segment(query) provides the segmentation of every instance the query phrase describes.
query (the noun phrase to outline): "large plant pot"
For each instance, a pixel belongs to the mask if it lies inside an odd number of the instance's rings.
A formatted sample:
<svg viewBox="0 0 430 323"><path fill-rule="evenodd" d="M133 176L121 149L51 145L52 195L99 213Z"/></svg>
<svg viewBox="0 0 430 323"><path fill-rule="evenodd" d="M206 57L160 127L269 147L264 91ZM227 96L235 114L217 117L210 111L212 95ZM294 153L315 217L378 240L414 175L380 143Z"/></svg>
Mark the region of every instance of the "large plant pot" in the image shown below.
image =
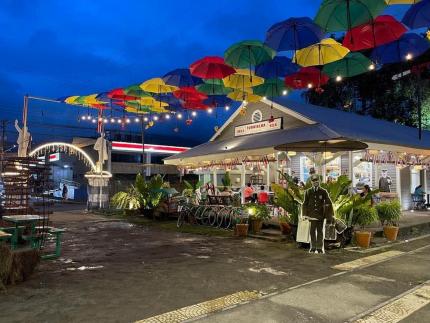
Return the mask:
<svg viewBox="0 0 430 323"><path fill-rule="evenodd" d="M247 224L236 224L235 229L235 235L239 237L246 237L248 234L248 229L249 225Z"/></svg>
<svg viewBox="0 0 430 323"><path fill-rule="evenodd" d="M291 227L289 223L285 222L280 222L279 225L281 232L283 235L287 235L291 234Z"/></svg>
<svg viewBox="0 0 430 323"><path fill-rule="evenodd" d="M358 246L364 248L368 248L370 245L371 236L371 232L365 231L356 231L355 234L356 242Z"/></svg>
<svg viewBox="0 0 430 323"><path fill-rule="evenodd" d="M255 219L250 221L251 227L251 231L254 233L259 233L261 230L263 222L263 220Z"/></svg>
<svg viewBox="0 0 430 323"><path fill-rule="evenodd" d="M154 209L150 208L152 209L145 209L143 210L143 214L146 218L147 217L153 218L154 214Z"/></svg>
<svg viewBox="0 0 430 323"><path fill-rule="evenodd" d="M399 230L399 227L395 226L385 226L383 227L384 235L388 241L396 241Z"/></svg>

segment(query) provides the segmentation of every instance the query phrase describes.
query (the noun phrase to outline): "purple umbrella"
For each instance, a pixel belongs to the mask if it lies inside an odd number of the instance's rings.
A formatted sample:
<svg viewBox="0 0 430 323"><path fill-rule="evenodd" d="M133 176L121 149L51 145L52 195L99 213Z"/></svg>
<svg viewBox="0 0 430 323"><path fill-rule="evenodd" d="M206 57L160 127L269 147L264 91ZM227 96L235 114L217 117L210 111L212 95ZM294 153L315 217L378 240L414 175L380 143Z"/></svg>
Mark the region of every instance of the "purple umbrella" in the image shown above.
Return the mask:
<svg viewBox="0 0 430 323"><path fill-rule="evenodd" d="M415 29L425 27L430 27L430 0L422 0L422 1L412 5L408 10L405 15L402 21L405 25L412 29Z"/></svg>
<svg viewBox="0 0 430 323"><path fill-rule="evenodd" d="M277 56L272 60L257 66L255 70L256 75L260 76L266 79L275 78L283 78L288 75L296 73L301 67L296 64L292 63L292 62L289 58L282 56Z"/></svg>
<svg viewBox="0 0 430 323"><path fill-rule="evenodd" d="M179 87L191 87L203 83L203 81L199 78L191 75L190 70L187 68L179 68L181 69L176 69L164 75L162 79L166 84Z"/></svg>

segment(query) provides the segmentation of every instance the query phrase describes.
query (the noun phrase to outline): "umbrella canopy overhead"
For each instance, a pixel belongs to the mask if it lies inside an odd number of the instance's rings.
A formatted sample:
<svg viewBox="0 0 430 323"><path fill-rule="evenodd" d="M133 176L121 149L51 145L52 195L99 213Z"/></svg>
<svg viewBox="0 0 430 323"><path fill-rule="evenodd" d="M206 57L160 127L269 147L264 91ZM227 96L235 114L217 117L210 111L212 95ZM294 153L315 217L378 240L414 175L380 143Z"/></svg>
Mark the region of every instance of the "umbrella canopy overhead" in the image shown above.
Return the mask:
<svg viewBox="0 0 430 323"><path fill-rule="evenodd" d="M385 2L389 5L406 4L414 4L419 2L422 0L385 0Z"/></svg>
<svg viewBox="0 0 430 323"><path fill-rule="evenodd" d="M152 78L140 84L141 89L147 92L159 94L164 93L169 93L174 91L178 89L178 87L166 84L162 78Z"/></svg>
<svg viewBox="0 0 430 323"><path fill-rule="evenodd" d="M152 97L142 97L137 100L131 101L130 102L134 102L141 105L141 106L162 107L167 107L168 105L169 104L161 101L158 101ZM127 102L128 105L130 103L128 102Z"/></svg>
<svg viewBox="0 0 430 323"><path fill-rule="evenodd" d="M230 105L233 101L233 100L224 95L209 95L208 98L203 101L204 104L209 106L210 107L217 107L226 106Z"/></svg>
<svg viewBox="0 0 430 323"><path fill-rule="evenodd" d="M287 75L292 74L298 71L300 67L296 64L292 63L290 59L284 56L276 56L271 60L267 62L257 66L255 70L255 74L261 77L266 78L279 78L279 77L283 78Z"/></svg>
<svg viewBox="0 0 430 323"><path fill-rule="evenodd" d="M412 29L415 29L425 27L430 27L430 0L423 0L413 5L408 9L402 21L405 25Z"/></svg>
<svg viewBox="0 0 430 323"><path fill-rule="evenodd" d="M398 40L385 45L380 46L374 49L371 54L371 59L379 64L387 64L400 62L410 60L416 57L421 55L429 49L429 42L425 39L416 34L411 33L407 33Z"/></svg>
<svg viewBox="0 0 430 323"><path fill-rule="evenodd" d="M368 72L368 71L373 69L374 67L373 63L364 55L358 52L351 52L341 60L325 65L322 70L323 72L333 78L336 77L351 77Z"/></svg>
<svg viewBox="0 0 430 323"><path fill-rule="evenodd" d="M233 91L232 89L225 87L224 83L222 79L206 79L203 84L196 86L197 90L206 94L211 95L225 95Z"/></svg>
<svg viewBox="0 0 430 323"><path fill-rule="evenodd" d="M270 60L275 56L276 52L271 48L265 45L261 42L256 40L247 40L235 44L230 47L225 51L224 55L226 63L236 68L247 68L261 64Z"/></svg>
<svg viewBox="0 0 430 323"><path fill-rule="evenodd" d="M107 93L107 97L111 99L118 100L134 100L138 98L136 96L128 95L123 88L116 88L118 89L114 89Z"/></svg>
<svg viewBox="0 0 430 323"><path fill-rule="evenodd" d="M383 11L387 4L384 0L324 0L321 5L314 21L326 31L331 32L350 30L352 28L369 22L378 16Z"/></svg>
<svg viewBox="0 0 430 323"><path fill-rule="evenodd" d="M178 90L174 91L173 94L176 98L187 101L187 100L200 101L207 99L208 97L205 93L201 92L200 92L193 87L183 87Z"/></svg>
<svg viewBox="0 0 430 323"><path fill-rule="evenodd" d="M128 87L127 87L123 90L125 94L129 96L140 97L150 96L152 95L148 92L142 90L139 85L133 85Z"/></svg>
<svg viewBox="0 0 430 323"><path fill-rule="evenodd" d="M406 27L395 19L394 17L387 15L379 16L371 22L363 25L358 26L350 30L345 36L343 43L343 45L352 51L358 51L372 48L389 43L398 39L407 31Z"/></svg>
<svg viewBox="0 0 430 323"><path fill-rule="evenodd" d="M258 102L263 98L260 96L252 93L252 89L247 89L244 91L240 90L236 90L228 94L227 96L233 100L238 101L257 102Z"/></svg>
<svg viewBox="0 0 430 323"><path fill-rule="evenodd" d="M332 38L327 38L318 43L297 51L294 60L298 64L304 67L324 65L341 59L349 53L349 49L343 46Z"/></svg>
<svg viewBox="0 0 430 323"><path fill-rule="evenodd" d="M309 88L320 87L328 82L329 77L321 72L318 68L312 67L306 67L301 69L296 74L290 75L285 78L285 82L286 86L295 89L300 89Z"/></svg>
<svg viewBox="0 0 430 323"><path fill-rule="evenodd" d="M190 70L186 68L179 68L181 69L176 69L168 73L163 76L163 81L168 85L170 85L178 87L190 87L195 86L202 83L202 79L191 75Z"/></svg>
<svg viewBox="0 0 430 323"><path fill-rule="evenodd" d="M277 51L295 51L319 42L324 38L324 31L308 17L300 17L298 18L290 18L284 21L275 24L270 27L266 34L266 39L265 44Z"/></svg>
<svg viewBox="0 0 430 323"><path fill-rule="evenodd" d="M179 99L174 96L173 93L166 93L162 94L156 94L154 95L154 99L166 103L171 107L176 107L180 106L181 103Z"/></svg>
<svg viewBox="0 0 430 323"><path fill-rule="evenodd" d="M199 77L203 79L221 79L235 73L235 69L231 66L227 65L222 57L212 56L207 56L195 62L190 65L190 73L195 76Z"/></svg>
<svg viewBox="0 0 430 323"><path fill-rule="evenodd" d="M248 88L262 84L264 81L264 79L260 77L253 75L253 72L246 70L242 69L238 69L235 74L229 76L223 79L223 81L226 87L229 87L235 89L241 89Z"/></svg>
<svg viewBox="0 0 430 323"><path fill-rule="evenodd" d="M207 110L209 107L201 101L196 101L192 100L194 101L186 101L182 103L183 108L191 110Z"/></svg>
<svg viewBox="0 0 430 323"><path fill-rule="evenodd" d="M266 79L263 84L257 86L253 88L253 93L260 96L270 97L271 98L283 95L287 95L285 91L288 89L286 88L284 83L281 79L277 78L273 78L275 79Z"/></svg>

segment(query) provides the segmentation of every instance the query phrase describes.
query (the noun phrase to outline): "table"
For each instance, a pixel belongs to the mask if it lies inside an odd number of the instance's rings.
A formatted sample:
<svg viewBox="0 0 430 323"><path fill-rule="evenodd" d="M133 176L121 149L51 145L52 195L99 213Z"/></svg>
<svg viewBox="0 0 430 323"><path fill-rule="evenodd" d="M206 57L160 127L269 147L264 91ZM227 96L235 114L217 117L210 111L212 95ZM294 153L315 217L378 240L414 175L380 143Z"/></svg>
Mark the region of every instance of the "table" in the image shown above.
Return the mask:
<svg viewBox="0 0 430 323"><path fill-rule="evenodd" d="M11 247L12 250L16 249L18 244L19 230L20 225L25 225L29 224L31 228L30 239L30 243L32 248L35 246L34 241L34 237L36 224L40 221L46 219L38 215L15 215L11 216L2 216L3 221L13 223L15 226L15 228L12 236Z"/></svg>

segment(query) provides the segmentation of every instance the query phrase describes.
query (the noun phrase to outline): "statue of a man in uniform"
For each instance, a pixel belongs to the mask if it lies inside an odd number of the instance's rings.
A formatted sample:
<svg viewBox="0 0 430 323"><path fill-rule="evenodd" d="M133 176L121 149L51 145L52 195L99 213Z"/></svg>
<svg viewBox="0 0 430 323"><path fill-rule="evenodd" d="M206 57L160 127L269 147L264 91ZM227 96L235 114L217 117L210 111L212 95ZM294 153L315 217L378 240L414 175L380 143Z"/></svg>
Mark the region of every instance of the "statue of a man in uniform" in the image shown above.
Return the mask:
<svg viewBox="0 0 430 323"><path fill-rule="evenodd" d="M320 178L316 173L311 176L312 187L306 190L305 193L303 205L303 216L310 220L310 236L311 240L310 253L324 253L324 229L325 221L329 223L333 222L333 207L332 202L327 191L320 186Z"/></svg>
<svg viewBox="0 0 430 323"><path fill-rule="evenodd" d="M18 145L18 157L26 157L27 155L29 145L31 140L31 136L29 131L28 130L27 126L25 126L21 129L19 126L18 120L15 120L15 127L18 133L17 143Z"/></svg>

